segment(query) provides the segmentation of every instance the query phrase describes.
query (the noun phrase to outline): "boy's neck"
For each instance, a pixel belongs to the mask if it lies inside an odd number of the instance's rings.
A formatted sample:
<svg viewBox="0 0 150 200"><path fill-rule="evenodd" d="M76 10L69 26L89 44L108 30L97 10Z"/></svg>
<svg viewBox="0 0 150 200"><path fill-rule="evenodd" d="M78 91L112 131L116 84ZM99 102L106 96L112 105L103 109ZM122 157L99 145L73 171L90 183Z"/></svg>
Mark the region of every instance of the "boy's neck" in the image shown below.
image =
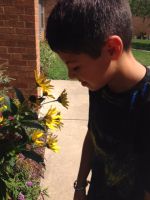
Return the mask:
<svg viewBox="0 0 150 200"><path fill-rule="evenodd" d="M126 91L130 89L134 86L141 80L142 80L145 75L146 71L146 68L135 59L131 51L127 52L123 52L123 53L119 59L114 63L115 69L116 67L115 73L112 80L110 81L108 85L112 91L117 93Z"/></svg>

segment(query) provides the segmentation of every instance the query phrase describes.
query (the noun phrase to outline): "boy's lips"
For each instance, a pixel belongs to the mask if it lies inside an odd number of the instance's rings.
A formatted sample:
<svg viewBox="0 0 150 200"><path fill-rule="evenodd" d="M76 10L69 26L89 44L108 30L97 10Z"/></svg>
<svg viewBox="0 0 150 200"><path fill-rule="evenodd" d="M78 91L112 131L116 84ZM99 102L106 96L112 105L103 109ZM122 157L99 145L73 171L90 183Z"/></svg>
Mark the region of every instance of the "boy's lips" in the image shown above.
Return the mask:
<svg viewBox="0 0 150 200"><path fill-rule="evenodd" d="M80 81L83 87L84 86L88 86L88 83L85 81Z"/></svg>
<svg viewBox="0 0 150 200"><path fill-rule="evenodd" d="M78 79L78 81L82 84L80 85L84 86L88 87L88 82Z"/></svg>

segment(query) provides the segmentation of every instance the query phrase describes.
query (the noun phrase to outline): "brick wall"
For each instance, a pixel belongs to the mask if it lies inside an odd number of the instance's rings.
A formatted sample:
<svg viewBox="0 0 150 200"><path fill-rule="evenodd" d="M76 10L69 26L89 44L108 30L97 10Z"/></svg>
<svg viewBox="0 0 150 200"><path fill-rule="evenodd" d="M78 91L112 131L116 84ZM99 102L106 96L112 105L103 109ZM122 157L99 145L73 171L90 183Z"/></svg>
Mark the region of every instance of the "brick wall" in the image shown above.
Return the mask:
<svg viewBox="0 0 150 200"><path fill-rule="evenodd" d="M34 78L34 70L36 66L39 71L40 66L39 55L39 42L38 35L39 31L38 22L38 0L0 0L0 65L8 67L8 72L10 76L16 79L12 84L24 90L25 93L32 91L35 83Z"/></svg>
<svg viewBox="0 0 150 200"><path fill-rule="evenodd" d="M133 23L134 29L133 33L134 35L138 35L142 32L146 32L147 35L150 35L150 17L149 19L145 19L145 21L143 21L143 19L139 17L133 17ZM45 21L45 25L46 27L47 20L50 13L53 7L57 1L58 0L44 0L44 5Z"/></svg>
<svg viewBox="0 0 150 200"><path fill-rule="evenodd" d="M56 4L57 0L44 0L44 4L45 14L45 25L46 25L48 17L51 11L55 4Z"/></svg>
<svg viewBox="0 0 150 200"><path fill-rule="evenodd" d="M144 21L142 18L138 17L133 17L134 32L135 33L133 34L138 36L141 32L145 33L147 33L145 34L150 36L150 18L146 18Z"/></svg>

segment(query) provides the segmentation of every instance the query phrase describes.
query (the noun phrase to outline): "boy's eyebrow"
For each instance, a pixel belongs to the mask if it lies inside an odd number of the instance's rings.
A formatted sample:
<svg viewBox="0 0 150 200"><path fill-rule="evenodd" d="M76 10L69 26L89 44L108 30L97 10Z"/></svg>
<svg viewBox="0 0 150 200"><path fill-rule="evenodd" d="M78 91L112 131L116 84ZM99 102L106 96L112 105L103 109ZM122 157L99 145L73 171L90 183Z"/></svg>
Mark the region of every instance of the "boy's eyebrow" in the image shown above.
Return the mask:
<svg viewBox="0 0 150 200"><path fill-rule="evenodd" d="M74 61L67 61L66 64L70 64L76 62Z"/></svg>

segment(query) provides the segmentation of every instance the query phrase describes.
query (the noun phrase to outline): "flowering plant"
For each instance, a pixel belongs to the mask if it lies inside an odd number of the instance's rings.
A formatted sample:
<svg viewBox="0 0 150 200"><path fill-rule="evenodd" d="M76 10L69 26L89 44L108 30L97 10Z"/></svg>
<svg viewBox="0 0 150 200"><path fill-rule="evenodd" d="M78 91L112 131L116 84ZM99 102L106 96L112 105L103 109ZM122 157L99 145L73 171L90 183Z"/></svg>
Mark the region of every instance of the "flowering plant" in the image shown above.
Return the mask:
<svg viewBox="0 0 150 200"><path fill-rule="evenodd" d="M20 89L14 88L14 93L10 95L3 94L0 98L0 169L1 167L0 176L0 199L2 200L13 199L11 200L18 199L18 200L31 199L36 200L39 194L44 196L45 190L42 191L40 188L39 181L37 184L37 177L33 175L36 168L36 164L38 164L42 170L44 166L43 152L41 152L41 148L46 147L50 149L55 152L59 152L59 147L57 144L58 140L56 135L54 133L55 129L59 129L63 126L61 113L57 109L56 107L51 106L45 115L39 117L38 112L44 102L45 98L50 98L50 102L56 101L60 103L65 107L68 108L67 94L65 90L61 93L59 97L55 99L51 92L53 88L51 81L46 78L44 74L41 73L40 76L35 70L35 76L36 84L38 88L43 93L39 96L35 95L31 95L26 99ZM30 164L30 160L34 162L33 170ZM26 162L28 158L29 162ZM38 174L39 170L38 168L37 172ZM36 197L35 192L37 195Z"/></svg>

